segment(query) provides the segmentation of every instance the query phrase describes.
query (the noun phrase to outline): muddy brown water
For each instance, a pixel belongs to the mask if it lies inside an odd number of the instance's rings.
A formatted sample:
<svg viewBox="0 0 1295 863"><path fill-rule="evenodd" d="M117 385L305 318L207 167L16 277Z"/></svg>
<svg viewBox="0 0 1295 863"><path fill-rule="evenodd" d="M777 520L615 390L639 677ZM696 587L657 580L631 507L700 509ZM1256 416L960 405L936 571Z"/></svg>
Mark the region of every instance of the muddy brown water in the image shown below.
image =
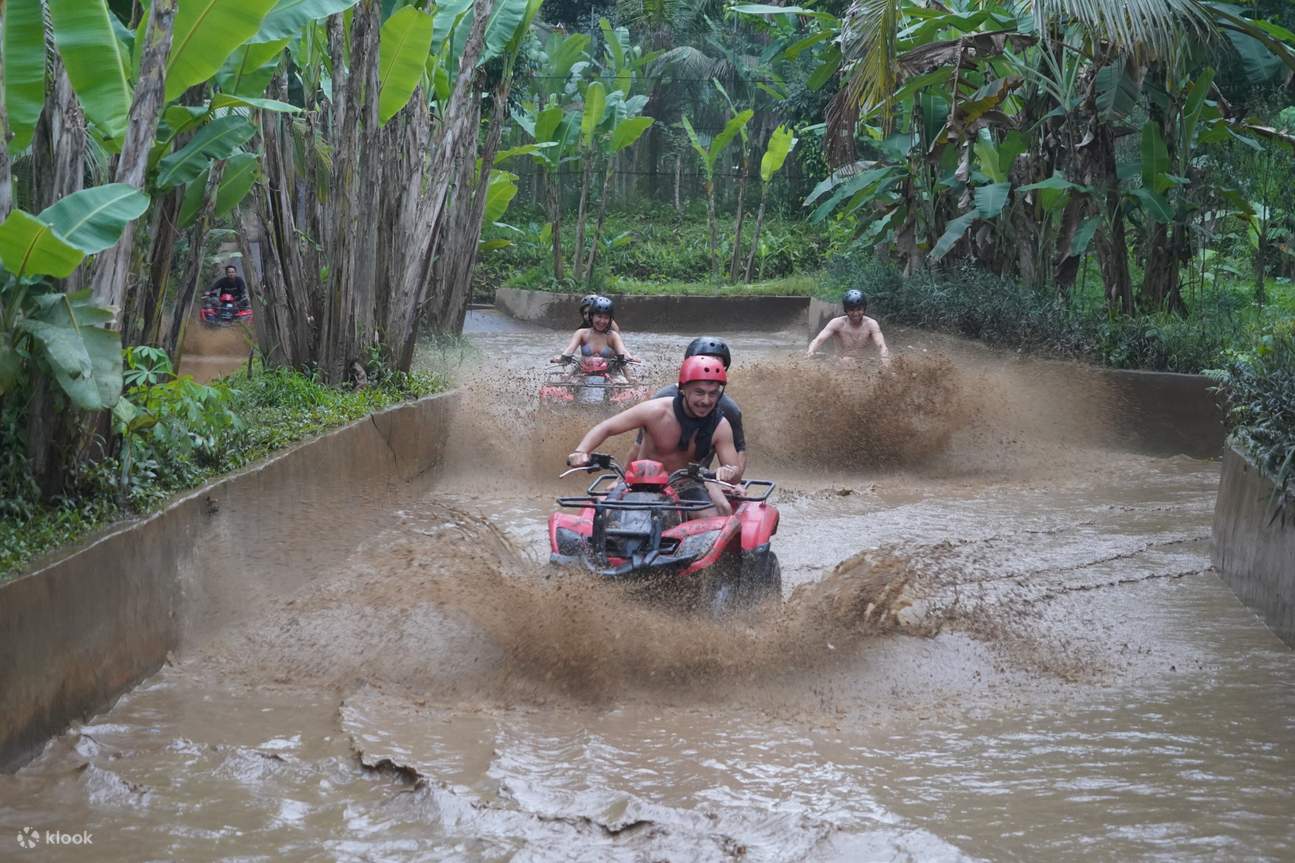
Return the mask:
<svg viewBox="0 0 1295 863"><path fill-rule="evenodd" d="M274 570L251 567L246 615L187 644L171 664L94 719L53 740L39 759L0 782L0 858L89 860L1295 860L1295 662L1209 569L1209 534L1218 462L1132 453L1107 431L1116 405L1098 378L1078 368L1031 362L924 335L888 332L900 358L889 376L796 359L797 334L733 336L738 367L730 390L746 410L752 475L777 480L785 601L782 608L723 625L628 602L598 585L544 579L544 523L552 498L584 483L554 478L589 417L536 415L534 400L544 357L559 350L562 336L473 312L474 352L451 357L472 379L452 443L452 474L381 506L320 515L365 520L369 538L291 592L258 591ZM666 380L684 339L629 330L629 345L649 358L645 379ZM94 845L17 845L25 828L90 836ZM285 548L306 548L320 537L281 536Z"/></svg>

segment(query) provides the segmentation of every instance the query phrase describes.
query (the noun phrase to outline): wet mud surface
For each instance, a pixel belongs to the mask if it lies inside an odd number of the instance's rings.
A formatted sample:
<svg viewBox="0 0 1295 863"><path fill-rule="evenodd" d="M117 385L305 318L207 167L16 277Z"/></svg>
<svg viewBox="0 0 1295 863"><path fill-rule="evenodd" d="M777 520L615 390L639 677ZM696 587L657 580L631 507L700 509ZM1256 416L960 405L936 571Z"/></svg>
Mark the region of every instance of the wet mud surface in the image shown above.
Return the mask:
<svg viewBox="0 0 1295 863"><path fill-rule="evenodd" d="M796 334L736 337L732 394L745 409L751 476L776 479L785 603L723 624L634 602L598 584L547 578L545 522L553 497L587 481L555 479L562 459L596 416L537 413L533 395L561 336L474 313L469 326L480 355L466 358L463 371L489 370L470 385L451 445L452 474L368 511L320 514L369 520L369 538L289 591L260 590L242 618L191 641L172 663L104 714L56 739L32 765L0 780L0 858L121 860L1278 860L1295 858L1295 667L1290 652L1241 606L1207 567L1218 462L1132 453L1107 431L1113 404L1101 381L1083 370L1019 360L929 336L887 332L900 356L887 374L798 359ZM644 379L665 382L684 340L628 331L626 340L649 360ZM94 833L92 849L46 846L22 853L10 838L24 827ZM310 548L320 537L283 536L285 547ZM274 574L245 573L261 589Z"/></svg>

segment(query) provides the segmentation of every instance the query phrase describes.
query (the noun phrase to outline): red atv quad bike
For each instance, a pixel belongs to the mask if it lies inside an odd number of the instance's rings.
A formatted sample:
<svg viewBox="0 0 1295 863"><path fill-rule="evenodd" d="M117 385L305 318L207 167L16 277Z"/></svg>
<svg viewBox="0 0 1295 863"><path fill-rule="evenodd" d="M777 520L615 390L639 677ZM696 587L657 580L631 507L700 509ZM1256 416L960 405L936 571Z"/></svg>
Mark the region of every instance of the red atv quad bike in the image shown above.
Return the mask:
<svg viewBox="0 0 1295 863"><path fill-rule="evenodd" d="M739 486L721 483L734 507L733 515L688 518L689 514L710 508L712 503L681 500L670 484L683 476L699 482L718 483L713 474L696 465L668 474L658 461L636 460L625 470L607 454L592 454L589 466L571 469L563 474L611 469L593 481L582 496L557 498L560 507L579 509L578 513L555 512L549 517L550 562L556 566L584 569L638 593L675 602L719 616L781 598L780 564L769 543L779 524L779 512L768 500L775 483L762 480L744 480Z"/></svg>
<svg viewBox="0 0 1295 863"><path fill-rule="evenodd" d="M202 323L211 326L229 326L236 322L251 323L252 319L252 311L245 304L241 306L232 294L225 292L218 296L210 293L205 296L200 311L200 319Z"/></svg>
<svg viewBox="0 0 1295 863"><path fill-rule="evenodd" d="M628 380L624 372L629 362L623 354L610 358L594 356L584 357L563 354L558 361L564 366L562 370L552 372L541 387L539 395L541 406L560 407L575 405L627 407L646 398L648 394L646 387Z"/></svg>

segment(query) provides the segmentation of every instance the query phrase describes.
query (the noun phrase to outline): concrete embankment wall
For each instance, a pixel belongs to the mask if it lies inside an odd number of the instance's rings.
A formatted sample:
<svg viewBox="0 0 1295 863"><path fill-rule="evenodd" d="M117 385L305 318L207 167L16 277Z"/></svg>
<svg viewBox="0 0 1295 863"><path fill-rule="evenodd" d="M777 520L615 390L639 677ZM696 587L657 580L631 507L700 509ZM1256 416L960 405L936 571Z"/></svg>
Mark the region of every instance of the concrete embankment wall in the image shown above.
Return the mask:
<svg viewBox="0 0 1295 863"><path fill-rule="evenodd" d="M808 298L776 296L732 297L627 294L610 296L616 301L616 317L624 326L661 332L696 333L700 330L719 332L741 330L775 331L803 327L809 302ZM574 329L579 323L578 304L582 295L500 288L495 293L495 307L514 318L557 329Z"/></svg>
<svg viewBox="0 0 1295 863"><path fill-rule="evenodd" d="M1295 503L1288 504L1289 513L1284 525L1281 518L1273 519L1273 482L1256 466L1234 448L1229 447L1224 454L1222 475L1215 510L1213 527L1215 568L1241 601L1260 616L1287 645L1295 647Z"/></svg>
<svg viewBox="0 0 1295 863"><path fill-rule="evenodd" d="M0 587L0 770L14 769L72 721L93 715L162 665L168 654L191 637L236 617L261 595L295 587L284 580L308 581L315 573L329 570L375 527L356 516L372 503L389 502L394 487L427 475L440 464L458 393L448 393L390 409L282 452L266 461L180 497L159 513L114 529ZM274 584L266 584L261 574L274 573Z"/></svg>

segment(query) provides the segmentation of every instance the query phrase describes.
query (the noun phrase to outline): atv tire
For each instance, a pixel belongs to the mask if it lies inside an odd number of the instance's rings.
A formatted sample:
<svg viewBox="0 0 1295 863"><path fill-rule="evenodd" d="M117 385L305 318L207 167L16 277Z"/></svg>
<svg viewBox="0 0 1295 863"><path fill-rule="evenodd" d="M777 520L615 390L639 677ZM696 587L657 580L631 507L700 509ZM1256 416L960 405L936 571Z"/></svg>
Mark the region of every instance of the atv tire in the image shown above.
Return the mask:
<svg viewBox="0 0 1295 863"><path fill-rule="evenodd" d="M780 602L782 598L782 587L780 562L772 550L747 556L742 562L739 581L742 606L754 608L767 602Z"/></svg>

